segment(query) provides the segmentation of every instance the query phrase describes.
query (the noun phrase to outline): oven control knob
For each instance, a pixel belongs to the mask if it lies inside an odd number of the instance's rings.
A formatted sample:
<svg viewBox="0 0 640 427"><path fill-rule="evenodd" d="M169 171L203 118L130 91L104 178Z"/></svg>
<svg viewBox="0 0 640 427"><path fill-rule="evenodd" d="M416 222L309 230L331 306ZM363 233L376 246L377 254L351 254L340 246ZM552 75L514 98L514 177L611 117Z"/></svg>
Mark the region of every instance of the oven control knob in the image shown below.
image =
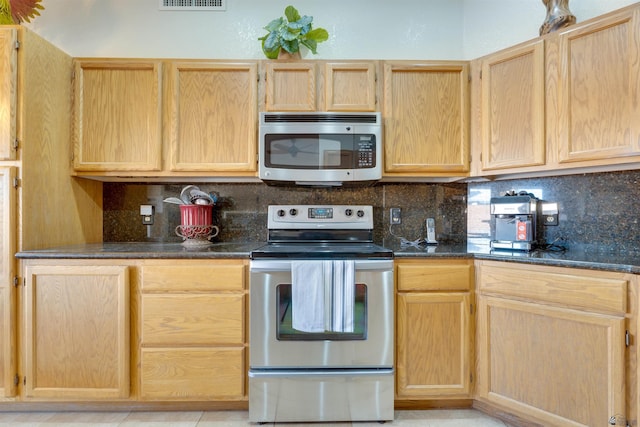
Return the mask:
<svg viewBox="0 0 640 427"><path fill-rule="evenodd" d="M365 213L363 210L358 210L357 212L357 216L361 218L364 217Z"/></svg>
<svg viewBox="0 0 640 427"><path fill-rule="evenodd" d="M347 217L351 217L353 214L353 210L351 209L347 209L345 210L345 214Z"/></svg>
<svg viewBox="0 0 640 427"><path fill-rule="evenodd" d="M289 214L292 216L296 216L298 213L297 209L292 208L292 209L289 210Z"/></svg>
<svg viewBox="0 0 640 427"><path fill-rule="evenodd" d="M283 209L281 209L277 211L277 216L280 217L284 217L286 213L285 212Z"/></svg>

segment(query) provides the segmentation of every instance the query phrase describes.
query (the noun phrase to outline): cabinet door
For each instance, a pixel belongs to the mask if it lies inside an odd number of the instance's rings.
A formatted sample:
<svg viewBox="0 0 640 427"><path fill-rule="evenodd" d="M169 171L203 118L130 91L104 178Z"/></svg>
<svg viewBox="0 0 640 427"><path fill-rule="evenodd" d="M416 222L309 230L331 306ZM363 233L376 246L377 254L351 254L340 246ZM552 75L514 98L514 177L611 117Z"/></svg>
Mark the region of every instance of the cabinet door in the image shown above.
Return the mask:
<svg viewBox="0 0 640 427"><path fill-rule="evenodd" d="M385 124L385 175L392 176L454 176L465 175L469 170L469 81L468 62L424 63L391 61L384 64L384 108L383 113Z"/></svg>
<svg viewBox="0 0 640 427"><path fill-rule="evenodd" d="M330 111L376 111L377 99L377 88L376 63L372 62L330 62L325 64L325 76L324 80L325 88L325 110Z"/></svg>
<svg viewBox="0 0 640 427"><path fill-rule="evenodd" d="M470 293L399 293L397 305L397 397L402 398L431 398L470 397L471 336L470 331Z"/></svg>
<svg viewBox="0 0 640 427"><path fill-rule="evenodd" d="M168 117L170 170L177 171L234 172L255 172L257 164L257 66L257 62L220 63L206 62L182 62L170 64L168 92L170 113Z"/></svg>
<svg viewBox="0 0 640 427"><path fill-rule="evenodd" d="M17 373L16 365L15 306L15 294L13 281L16 276L15 263L16 236L17 224L15 215L16 209L16 191L12 185L16 174L16 169L11 167L0 167L0 396L8 397L16 395L16 385L13 378Z"/></svg>
<svg viewBox="0 0 640 427"><path fill-rule="evenodd" d="M477 389L479 398L506 408L513 412L532 418L546 426L586 426L607 425L610 416L625 413L624 340L624 318L566 309L519 301L484 296L479 298L478 311L478 357L479 365Z"/></svg>
<svg viewBox="0 0 640 427"><path fill-rule="evenodd" d="M17 96L17 39L18 29L9 27L0 27L0 160L15 159L15 153L14 144L16 140Z"/></svg>
<svg viewBox="0 0 640 427"><path fill-rule="evenodd" d="M157 171L161 169L162 126L161 113L161 63L157 61L135 62L123 60L111 60L105 61L81 60L76 62L75 73L75 101L74 112L75 116L74 167L77 171Z"/></svg>
<svg viewBox="0 0 640 427"><path fill-rule="evenodd" d="M266 111L316 111L316 86L317 74L315 62L301 62L297 61L289 62L278 62L274 61L266 63L266 75L265 92L266 103L265 107Z"/></svg>
<svg viewBox="0 0 640 427"><path fill-rule="evenodd" d="M129 272L126 266L57 266L27 266L25 270L26 278L25 303L25 396L39 398L86 399L112 399L128 397L130 388L129 369Z"/></svg>
<svg viewBox="0 0 640 427"><path fill-rule="evenodd" d="M603 160L640 154L640 46L640 8L633 8L583 27L563 32L559 35L558 86L559 93L557 119L560 163L602 160L594 164L604 164Z"/></svg>
<svg viewBox="0 0 640 427"><path fill-rule="evenodd" d="M540 165L545 164L545 117L544 42L540 40L533 43L504 51L486 58L482 62L481 87L481 106L482 170L489 170Z"/></svg>

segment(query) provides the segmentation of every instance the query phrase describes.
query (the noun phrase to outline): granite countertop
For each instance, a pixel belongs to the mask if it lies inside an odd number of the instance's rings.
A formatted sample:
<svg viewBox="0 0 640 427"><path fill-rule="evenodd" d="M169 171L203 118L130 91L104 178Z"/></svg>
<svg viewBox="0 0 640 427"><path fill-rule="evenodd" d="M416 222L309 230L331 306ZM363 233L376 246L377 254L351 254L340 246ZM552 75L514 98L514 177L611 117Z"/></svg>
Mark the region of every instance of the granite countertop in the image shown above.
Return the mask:
<svg viewBox="0 0 640 427"><path fill-rule="evenodd" d="M391 249L397 259L425 258L469 258L515 262L544 265L601 270L640 274L640 253L617 252L593 246L571 248L565 251L544 251L538 250L531 252L507 251L491 251L487 245L461 244L440 244L432 246L421 245L417 246L402 245L397 241L381 243L387 248ZM264 242L228 242L214 243L210 246L190 248L178 243L140 242L124 242L122 243L101 243L67 246L40 250L24 251L17 254L17 258L28 259L200 259L248 258L251 251L265 244Z"/></svg>
<svg viewBox="0 0 640 427"><path fill-rule="evenodd" d="M226 242L214 243L204 247L200 246L190 247L185 246L180 243L142 242L124 242L120 243L101 243L74 245L41 250L23 251L16 254L16 258L31 259L132 259L138 258L143 259L204 259L227 258L248 258L251 251L265 244L264 242L255 242L251 243L241 242Z"/></svg>

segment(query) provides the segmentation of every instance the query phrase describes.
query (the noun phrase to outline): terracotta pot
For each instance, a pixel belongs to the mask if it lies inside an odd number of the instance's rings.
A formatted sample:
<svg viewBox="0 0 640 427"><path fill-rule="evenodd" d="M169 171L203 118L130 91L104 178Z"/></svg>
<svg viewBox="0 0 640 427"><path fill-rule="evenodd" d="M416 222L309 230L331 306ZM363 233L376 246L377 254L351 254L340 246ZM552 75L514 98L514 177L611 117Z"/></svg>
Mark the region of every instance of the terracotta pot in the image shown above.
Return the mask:
<svg viewBox="0 0 640 427"><path fill-rule="evenodd" d="M301 59L301 55L299 51L297 52L291 53L291 54L285 50L281 48L278 54L278 60L299 60Z"/></svg>

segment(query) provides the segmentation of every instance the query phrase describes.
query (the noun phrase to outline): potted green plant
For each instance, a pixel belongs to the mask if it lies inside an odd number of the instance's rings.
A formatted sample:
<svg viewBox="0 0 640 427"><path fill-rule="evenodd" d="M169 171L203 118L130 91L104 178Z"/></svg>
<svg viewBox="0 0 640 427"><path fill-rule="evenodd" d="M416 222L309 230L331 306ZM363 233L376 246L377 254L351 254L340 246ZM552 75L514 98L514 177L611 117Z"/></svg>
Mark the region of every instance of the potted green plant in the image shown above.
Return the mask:
<svg viewBox="0 0 640 427"><path fill-rule="evenodd" d="M268 25L264 27L269 33L258 39L262 41L262 49L267 58L272 59L276 59L282 50L290 54L298 53L301 45L305 46L314 54L316 54L317 44L327 40L329 36L328 32L323 28L312 28L313 17L305 15L301 16L294 6L288 6L285 10L285 16L272 20Z"/></svg>

